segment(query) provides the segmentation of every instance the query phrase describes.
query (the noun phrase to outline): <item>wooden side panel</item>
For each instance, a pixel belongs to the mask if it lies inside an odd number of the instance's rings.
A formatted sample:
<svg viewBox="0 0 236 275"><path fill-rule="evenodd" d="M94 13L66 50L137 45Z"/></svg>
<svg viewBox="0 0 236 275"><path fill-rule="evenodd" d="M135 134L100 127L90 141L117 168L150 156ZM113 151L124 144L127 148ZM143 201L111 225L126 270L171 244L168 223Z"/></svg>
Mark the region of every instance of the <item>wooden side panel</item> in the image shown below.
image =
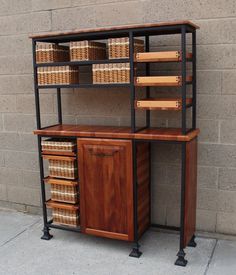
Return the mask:
<svg viewBox="0 0 236 275"><path fill-rule="evenodd" d="M149 156L150 152L149 151L149 144L147 143L138 143L137 148L137 170L138 192L138 232L139 238L148 228L150 224L150 194L149 167L150 169Z"/></svg>
<svg viewBox="0 0 236 275"><path fill-rule="evenodd" d="M83 139L78 139L79 170L80 176L81 229L85 233L106 237L132 241L134 237L133 226L133 188L132 165L132 145L131 141L125 140L84 139Z"/></svg>
<svg viewBox="0 0 236 275"><path fill-rule="evenodd" d="M186 143L186 178L185 201L185 210L184 233L184 246L185 248L188 244L191 238L195 232L196 224L196 207L197 185L197 138L196 138L191 141Z"/></svg>

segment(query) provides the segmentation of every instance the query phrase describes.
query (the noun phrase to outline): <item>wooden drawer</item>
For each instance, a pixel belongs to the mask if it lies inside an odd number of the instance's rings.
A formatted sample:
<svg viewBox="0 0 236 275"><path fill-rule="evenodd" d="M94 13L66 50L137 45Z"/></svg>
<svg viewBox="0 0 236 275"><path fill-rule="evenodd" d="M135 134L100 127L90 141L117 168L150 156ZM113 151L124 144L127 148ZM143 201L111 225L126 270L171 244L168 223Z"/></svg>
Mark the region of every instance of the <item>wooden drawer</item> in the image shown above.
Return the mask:
<svg viewBox="0 0 236 275"><path fill-rule="evenodd" d="M135 62L177 62L181 61L181 52L179 51L164 51L162 52L151 52L137 53L135 56ZM191 53L187 53L186 55L186 59L189 60L192 58L192 54Z"/></svg>
<svg viewBox="0 0 236 275"><path fill-rule="evenodd" d="M180 98L170 99L172 98L162 98L160 99L151 99L137 100L135 101L135 105L136 109L159 110L181 110L182 108L182 99ZM192 103L192 99L191 98L187 98L186 100L186 104L188 105Z"/></svg>
<svg viewBox="0 0 236 275"><path fill-rule="evenodd" d="M180 76L144 76L142 77L136 77L135 80L135 85L138 86L181 86L182 84L182 77ZM191 82L192 80L192 76L187 76L186 78L186 82Z"/></svg>

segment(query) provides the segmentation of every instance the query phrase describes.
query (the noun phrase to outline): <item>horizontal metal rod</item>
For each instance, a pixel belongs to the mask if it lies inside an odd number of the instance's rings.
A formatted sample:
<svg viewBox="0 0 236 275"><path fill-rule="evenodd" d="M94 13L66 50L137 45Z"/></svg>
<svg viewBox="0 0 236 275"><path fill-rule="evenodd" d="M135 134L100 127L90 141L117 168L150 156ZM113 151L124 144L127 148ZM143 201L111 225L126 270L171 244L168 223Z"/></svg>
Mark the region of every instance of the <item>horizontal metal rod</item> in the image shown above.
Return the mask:
<svg viewBox="0 0 236 275"><path fill-rule="evenodd" d="M172 226L157 224L151 224L151 228L152 227L163 229L166 229L175 231L179 231L180 229L180 227Z"/></svg>
<svg viewBox="0 0 236 275"><path fill-rule="evenodd" d="M46 89L63 88L104 88L121 87L130 87L130 83L113 83L115 84L109 83L111 84L65 84L61 84L44 85L40 85L36 88L41 89Z"/></svg>
<svg viewBox="0 0 236 275"><path fill-rule="evenodd" d="M60 229L70 231L81 233L81 231L80 227L70 227L65 225L65 226L63 225L59 225L51 223L47 223L47 226L50 228Z"/></svg>

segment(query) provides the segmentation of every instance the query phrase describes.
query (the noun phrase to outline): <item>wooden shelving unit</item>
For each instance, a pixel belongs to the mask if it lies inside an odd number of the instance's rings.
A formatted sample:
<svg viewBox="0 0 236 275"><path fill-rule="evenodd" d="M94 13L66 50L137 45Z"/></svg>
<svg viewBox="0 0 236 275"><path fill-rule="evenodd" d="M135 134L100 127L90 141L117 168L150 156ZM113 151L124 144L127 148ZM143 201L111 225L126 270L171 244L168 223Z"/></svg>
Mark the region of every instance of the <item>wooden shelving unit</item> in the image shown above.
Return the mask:
<svg viewBox="0 0 236 275"><path fill-rule="evenodd" d="M180 233L179 249L175 265L185 266L187 262L184 251L185 246L196 246L194 239L196 212L196 204L197 138L199 131L196 127L196 31L199 27L187 20L177 22L170 22L92 29L76 30L69 32L59 32L31 35L32 41L37 130L33 131L38 137L39 160L43 208L44 233L42 239L48 240L53 237L49 232L50 228L66 230L128 241L132 241L134 245L130 257L141 257L139 239L150 226L170 228L164 225L153 224L151 220L151 170L150 165L151 155L150 142L172 143L181 146L181 196L180 225L178 229ZM130 112L131 122L130 127L71 125L63 124L61 92L63 88L103 88L126 87L130 95ZM69 61L45 63L36 63L36 48L38 42L61 44L75 41L92 40L103 40L128 36L129 54L126 58L95 60ZM57 68L61 66L91 66L97 64L104 64L108 66L113 63L128 63L130 83L80 83L79 78L71 84L52 84L38 85L38 71L43 72L42 68ZM39 98L41 89L57 89L58 123L42 128L41 123L40 102ZM151 112L156 110L169 110L181 112L181 128L152 128L151 123ZM176 34L181 36L180 50L164 52L150 52L149 38L154 35ZM74 172L73 179L53 176L45 176L43 160L48 160L55 169L63 169L60 162L70 162L74 169L78 169L78 175ZM176 62L180 64L181 70L177 76L151 76L151 63ZM76 149L72 151L42 150L42 140L49 137L55 139L64 138L77 144ZM45 184L56 185L54 192L56 196L67 194L66 188L70 188L68 195L69 201L77 196L76 191L79 186L79 202L73 203L63 203L52 199L46 200ZM177 87L180 92L179 98L161 99L155 99L151 97L152 87ZM142 127L136 127L136 112L140 109L145 110L146 124ZM135 52L135 43L139 43L137 39L144 38L144 52ZM139 76L135 71L139 63L145 63L145 76ZM186 49L186 35L192 36L192 49L188 53ZM192 114L192 125L187 128L187 108L191 108ZM137 99L136 90L138 86L143 90L146 99ZM186 65L188 61L192 63L192 74L187 75ZM52 208L54 219L48 220L47 208ZM193 88L191 97L187 97L187 85Z"/></svg>

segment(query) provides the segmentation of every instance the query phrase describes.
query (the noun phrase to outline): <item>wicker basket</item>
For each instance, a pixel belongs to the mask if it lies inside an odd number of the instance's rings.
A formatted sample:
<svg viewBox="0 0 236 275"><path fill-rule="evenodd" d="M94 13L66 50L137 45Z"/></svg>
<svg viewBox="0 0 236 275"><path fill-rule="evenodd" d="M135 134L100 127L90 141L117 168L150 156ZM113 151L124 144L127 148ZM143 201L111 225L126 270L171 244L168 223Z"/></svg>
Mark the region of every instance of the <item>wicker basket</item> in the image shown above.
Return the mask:
<svg viewBox="0 0 236 275"><path fill-rule="evenodd" d="M50 138L52 139L42 140L41 144L42 146L42 151L53 151L58 152L74 152L76 148L76 143L73 141L69 141L66 139L56 139Z"/></svg>
<svg viewBox="0 0 236 275"><path fill-rule="evenodd" d="M48 201L47 204L48 207L52 208L53 223L61 224L76 227L78 227L80 223L79 214L79 206L77 205L73 205L61 203L50 201Z"/></svg>
<svg viewBox="0 0 236 275"><path fill-rule="evenodd" d="M70 42L70 59L71 61L88 60L101 60L106 59L106 44L104 43L85 40L85 41Z"/></svg>
<svg viewBox="0 0 236 275"><path fill-rule="evenodd" d="M67 46L63 46L51 43L37 43L36 48L36 62L39 63L61 62L65 61L69 61L69 47Z"/></svg>
<svg viewBox="0 0 236 275"><path fill-rule="evenodd" d="M79 186L77 181L73 181L67 180L57 179L48 177L48 178L45 179L45 182L51 185L51 200L56 201L70 203L74 204L79 203Z"/></svg>
<svg viewBox="0 0 236 275"><path fill-rule="evenodd" d="M112 63L110 64L93 64L92 71L93 69L93 82L94 84L103 83L103 84L108 83L129 83L130 81L130 64L128 63Z"/></svg>
<svg viewBox="0 0 236 275"><path fill-rule="evenodd" d="M109 59L130 58L129 57L129 39L128 37L125 37L121 38L112 38L108 39L108 49ZM134 53L144 52L144 41L139 39L134 39Z"/></svg>
<svg viewBox="0 0 236 275"><path fill-rule="evenodd" d="M78 66L54 66L50 67L39 67L38 70L38 81L39 85L46 85L63 84L67 84L65 85L71 84L75 84L79 83L79 71Z"/></svg>
<svg viewBox="0 0 236 275"><path fill-rule="evenodd" d="M77 169L76 160L64 157L66 158L62 159L56 159L52 158L50 159L51 156L48 156L49 166L49 175L52 177L62 178L69 179L76 179L77 177Z"/></svg>

